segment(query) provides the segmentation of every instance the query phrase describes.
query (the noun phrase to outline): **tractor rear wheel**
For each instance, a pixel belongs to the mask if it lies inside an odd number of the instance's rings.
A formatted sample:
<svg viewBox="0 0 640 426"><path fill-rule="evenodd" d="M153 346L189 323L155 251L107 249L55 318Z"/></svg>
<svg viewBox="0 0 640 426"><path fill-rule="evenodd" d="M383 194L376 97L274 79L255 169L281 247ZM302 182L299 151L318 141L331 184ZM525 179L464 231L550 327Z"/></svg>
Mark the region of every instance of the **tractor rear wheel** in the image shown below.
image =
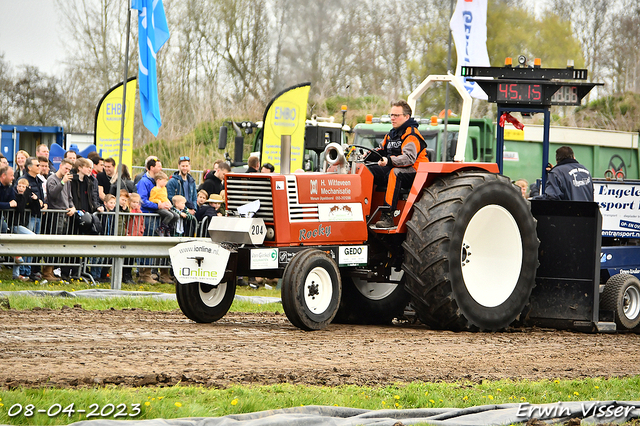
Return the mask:
<svg viewBox="0 0 640 426"><path fill-rule="evenodd" d="M180 308L186 317L198 323L209 323L214 322L224 317L230 308L235 296L235 282L231 282L221 283L216 286L197 282L186 284L176 284L176 297Z"/></svg>
<svg viewBox="0 0 640 426"><path fill-rule="evenodd" d="M601 308L614 311L615 320L618 325L623 328L629 330L633 329L640 324L640 280L634 276L629 274L617 274L608 279L601 297Z"/></svg>
<svg viewBox="0 0 640 426"><path fill-rule="evenodd" d="M404 287L404 282L401 278L401 273L397 280L388 282L371 282L355 277L343 277L342 286L342 297L339 309L334 322L349 324L382 325L390 324L393 319L402 317L405 309L409 302L409 296Z"/></svg>
<svg viewBox="0 0 640 426"><path fill-rule="evenodd" d="M439 179L423 191L422 197L414 206L413 216L407 225L407 236L403 245L405 252L406 285L421 321L434 328L457 330L498 330L506 327L518 318L528 301L535 283L535 275L538 264L538 244L535 221L530 210L530 205L507 177L480 171L466 171L453 174Z"/></svg>
<svg viewBox="0 0 640 426"><path fill-rule="evenodd" d="M296 254L285 268L282 279L281 299L286 316L292 324L301 329L308 331L323 329L331 323L337 312L341 296L341 284L340 275L337 263L326 253L317 249L306 249Z"/></svg>

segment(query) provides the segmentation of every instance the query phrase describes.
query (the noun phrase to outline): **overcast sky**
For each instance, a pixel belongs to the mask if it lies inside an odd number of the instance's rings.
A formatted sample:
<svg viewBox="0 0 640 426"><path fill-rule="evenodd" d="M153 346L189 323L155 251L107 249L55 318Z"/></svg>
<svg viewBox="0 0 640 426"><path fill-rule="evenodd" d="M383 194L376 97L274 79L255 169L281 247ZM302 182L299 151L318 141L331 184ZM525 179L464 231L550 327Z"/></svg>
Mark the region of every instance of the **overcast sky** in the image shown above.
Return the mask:
<svg viewBox="0 0 640 426"><path fill-rule="evenodd" d="M65 57L65 52L59 32L61 19L56 10L54 0L0 0L0 52L4 52L5 60L9 62L14 69L20 65L35 65L42 71L49 75L56 74L62 71L62 66L57 64Z"/></svg>
<svg viewBox="0 0 640 426"><path fill-rule="evenodd" d="M47 74L60 76L63 68L59 63L64 59L65 53L63 42L65 36L61 32L61 18L56 9L54 0L0 0L0 50L14 69L23 64L34 65ZM536 9L540 6L540 2L536 2ZM132 20L132 26L136 21Z"/></svg>

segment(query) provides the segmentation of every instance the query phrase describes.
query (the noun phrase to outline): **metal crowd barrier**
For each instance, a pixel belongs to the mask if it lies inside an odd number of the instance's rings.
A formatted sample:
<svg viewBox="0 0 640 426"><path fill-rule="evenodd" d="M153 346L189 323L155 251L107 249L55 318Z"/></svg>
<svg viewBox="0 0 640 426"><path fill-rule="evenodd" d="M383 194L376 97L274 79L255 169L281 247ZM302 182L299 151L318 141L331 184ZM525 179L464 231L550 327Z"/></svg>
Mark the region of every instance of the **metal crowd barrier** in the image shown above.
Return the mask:
<svg viewBox="0 0 640 426"><path fill-rule="evenodd" d="M208 238L208 219L197 223L188 235L180 237L157 237L153 230L158 228L160 217L156 214L120 213L118 229L114 229L115 212L95 213L102 226L102 232L98 235L87 235L87 231L81 230L77 218L66 216L66 212L61 210L43 210L38 234L33 235L20 233L10 225L20 223L28 225L31 219L29 212L20 215L13 210L0 211L1 220L0 251L0 264L10 266L16 265L14 257L23 256L23 265L38 266L51 266L70 269L70 277L95 282L95 277L89 272L93 269L95 275L96 268L111 268L111 289L120 289L122 280L122 268L140 267L144 268L171 269L167 250L180 242L197 238ZM137 222L144 222L146 226L143 236L126 236L128 226Z"/></svg>

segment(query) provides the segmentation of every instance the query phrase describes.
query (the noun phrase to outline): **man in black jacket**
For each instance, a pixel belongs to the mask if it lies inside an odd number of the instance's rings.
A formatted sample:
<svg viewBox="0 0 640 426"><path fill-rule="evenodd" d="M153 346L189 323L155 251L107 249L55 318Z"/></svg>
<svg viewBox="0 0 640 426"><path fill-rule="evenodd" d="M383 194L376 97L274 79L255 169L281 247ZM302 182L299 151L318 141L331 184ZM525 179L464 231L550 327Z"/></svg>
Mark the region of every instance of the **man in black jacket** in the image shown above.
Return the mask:
<svg viewBox="0 0 640 426"><path fill-rule="evenodd" d="M17 205L15 199L13 183L14 175L13 169L9 166L0 165L0 210L8 210L16 207ZM3 234L10 229L5 219L0 212L0 230Z"/></svg>
<svg viewBox="0 0 640 426"><path fill-rule="evenodd" d="M71 182L71 193L76 210L81 210L90 213L94 213L97 211L105 211L99 200L96 181L92 174L93 163L88 159L80 158L74 163L78 173L73 175Z"/></svg>
<svg viewBox="0 0 640 426"><path fill-rule="evenodd" d="M225 189L224 183L225 175L232 170L229 165L222 160L218 160L214 166L214 170L210 171L207 175L203 183L198 187L197 191L205 190L209 196L213 194L219 194Z"/></svg>
<svg viewBox="0 0 640 426"><path fill-rule="evenodd" d="M562 146L556 150L556 166L551 169L548 174L544 194L534 198L543 199L573 201L594 201L592 176L585 166L582 165L575 159L573 150L567 146Z"/></svg>
<svg viewBox="0 0 640 426"><path fill-rule="evenodd" d="M105 195L110 193L111 185L111 180L116 172L115 169L116 161L112 158L105 158L104 161L103 170L97 173L96 178L100 200L104 200Z"/></svg>
<svg viewBox="0 0 640 426"><path fill-rule="evenodd" d="M255 173L259 172L260 164L260 158L256 156L250 156L248 159L248 167L245 173Z"/></svg>
<svg viewBox="0 0 640 426"><path fill-rule="evenodd" d="M25 165L27 172L24 177L27 179L31 193L35 194L41 210L47 209L47 205L45 203L45 195L42 183L39 177L40 171L40 161L35 157L30 157L26 160ZM29 222L28 227L29 230L36 234L41 234L42 216L41 211L32 211ZM39 265L34 265L31 269L30 279L33 281L39 280L41 278ZM33 262L38 262L38 259L34 259Z"/></svg>
<svg viewBox="0 0 640 426"><path fill-rule="evenodd" d="M95 227L97 217L92 214L98 211L103 212L104 208L101 204L99 198L96 179L92 176L93 162L85 158L80 158L76 160L75 165L77 172L73 177L70 183L73 202L79 216L77 232L81 234L88 234L92 235L103 232ZM102 275L102 267L91 266L91 273L93 277L99 279ZM102 263L101 258L92 258L91 263ZM106 280L106 274L109 269L104 269L104 277ZM92 220L85 219L88 217ZM86 224L83 228L82 224Z"/></svg>
<svg viewBox="0 0 640 426"><path fill-rule="evenodd" d="M39 160L35 157L29 157L24 165L27 169L27 173L24 177L28 180L30 189L32 193L36 194L36 195L40 201L40 205L41 209L46 209L47 207L45 203L45 195L43 187L42 182L38 176L40 175L40 164ZM37 224L38 230L30 229L37 234L39 233L39 224Z"/></svg>

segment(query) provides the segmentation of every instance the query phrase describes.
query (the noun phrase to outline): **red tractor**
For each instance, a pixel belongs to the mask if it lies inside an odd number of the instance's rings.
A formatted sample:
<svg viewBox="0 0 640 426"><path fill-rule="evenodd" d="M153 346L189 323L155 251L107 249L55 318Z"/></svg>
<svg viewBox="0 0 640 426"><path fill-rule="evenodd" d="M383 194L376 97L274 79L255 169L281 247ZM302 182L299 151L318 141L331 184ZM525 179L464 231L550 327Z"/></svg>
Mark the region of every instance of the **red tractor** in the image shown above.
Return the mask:
<svg viewBox="0 0 640 426"><path fill-rule="evenodd" d="M420 163L413 183L394 212L395 229L378 229L371 226L380 216L385 188L374 187L373 177L363 162L365 147L328 143L321 155L324 160L323 172L284 174L228 174L226 184L227 208L236 215L211 219L209 230L212 242L190 241L170 249L177 285L177 300L186 316L197 322L213 322L225 315L233 301L237 276L282 277L282 303L288 319L302 330L319 330L333 321L360 323L387 323L401 315L410 300L420 321L433 328L457 330L500 330L520 318L521 323L586 330L615 331L617 321L629 330L638 328L637 287L626 291L615 281L610 292L601 281L602 216L596 202L525 200L509 178L501 175L505 130L499 125L495 147L481 147L466 138L472 101L459 79L449 76L430 76L407 99L414 111L417 98L435 81L450 81L464 99L457 142L452 144L453 162ZM598 83L574 82L587 79L587 70L572 68L511 67L510 63L504 67L462 67L462 75L481 86L491 102L497 103L499 122L511 119L510 112L543 113L545 118L540 187L544 189L549 147L550 105L580 105L582 98ZM496 163L464 162L467 147L479 158L495 155ZM629 321L620 322L621 315L630 315Z"/></svg>
<svg viewBox="0 0 640 426"><path fill-rule="evenodd" d="M325 172L290 174L231 173L226 176L226 207L234 216L214 217L208 226L212 242L193 241L179 244L171 250L172 265L178 282L176 289L178 302L185 315L196 322L214 322L225 315L233 301L237 277L256 276L282 279L282 302L286 315L293 324L304 330L322 329L333 321L360 323L388 323L402 314L410 300L420 320L433 328L495 330L505 328L518 317L529 300L535 282L539 243L530 206L509 178L500 175L496 163L463 163L465 143L458 144L453 163L421 163L412 186L402 198L394 215L397 228L388 231L370 226L379 218L385 189L374 187L372 175L363 162L365 148L329 143L324 152ZM410 105L434 81L450 80L454 84L460 84L449 76L433 76L409 98ZM462 121L469 118L468 96L462 87L459 91L466 100ZM462 130L458 140L467 141Z"/></svg>

